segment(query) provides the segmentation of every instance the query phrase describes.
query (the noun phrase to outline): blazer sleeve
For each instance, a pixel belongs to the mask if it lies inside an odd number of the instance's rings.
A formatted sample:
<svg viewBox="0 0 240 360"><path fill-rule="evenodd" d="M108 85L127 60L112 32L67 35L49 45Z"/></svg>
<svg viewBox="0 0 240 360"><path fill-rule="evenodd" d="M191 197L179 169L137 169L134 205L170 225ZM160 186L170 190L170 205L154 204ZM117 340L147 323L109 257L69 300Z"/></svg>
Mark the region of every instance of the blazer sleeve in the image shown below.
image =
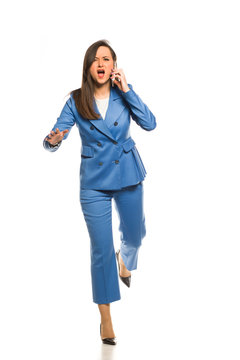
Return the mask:
<svg viewBox="0 0 240 360"><path fill-rule="evenodd" d="M156 125L156 119L152 112L149 109L146 104L144 104L142 100L140 98L135 92L131 84L128 84L128 87L131 89L125 93L121 92L123 97L126 102L128 107L129 107L132 119L142 128L148 131L155 129Z"/></svg>
<svg viewBox="0 0 240 360"><path fill-rule="evenodd" d="M57 127L60 131L62 131L67 129L70 131L64 135L63 140L65 140L68 136L72 127L73 127L76 121L72 110L72 98L70 97L65 104L53 128L52 127L52 131L55 131ZM47 150L51 152L57 151L63 141L60 142L58 146L54 147L52 147L50 143L46 140L47 136L46 136L43 141L43 147Z"/></svg>

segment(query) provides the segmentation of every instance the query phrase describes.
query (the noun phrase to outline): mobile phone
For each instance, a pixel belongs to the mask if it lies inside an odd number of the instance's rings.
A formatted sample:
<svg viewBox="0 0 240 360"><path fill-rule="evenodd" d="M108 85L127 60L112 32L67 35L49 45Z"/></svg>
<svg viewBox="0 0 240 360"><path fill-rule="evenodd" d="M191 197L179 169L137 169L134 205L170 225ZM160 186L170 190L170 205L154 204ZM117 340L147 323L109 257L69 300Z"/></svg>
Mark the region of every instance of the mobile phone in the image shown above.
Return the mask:
<svg viewBox="0 0 240 360"><path fill-rule="evenodd" d="M111 83L113 88L115 84L114 85L114 80L116 78L112 79L114 78L111 78Z"/></svg>
<svg viewBox="0 0 240 360"><path fill-rule="evenodd" d="M114 78L116 77L112 78L111 77L112 86L114 86L115 85L114 80L117 80L118 82L122 81L118 78Z"/></svg>
<svg viewBox="0 0 240 360"><path fill-rule="evenodd" d="M115 82L114 84L115 78L118 82L119 81L121 80L117 78L117 79L115 77L111 79L112 85L113 88L115 84ZM114 69L117 68L117 63L114 64Z"/></svg>

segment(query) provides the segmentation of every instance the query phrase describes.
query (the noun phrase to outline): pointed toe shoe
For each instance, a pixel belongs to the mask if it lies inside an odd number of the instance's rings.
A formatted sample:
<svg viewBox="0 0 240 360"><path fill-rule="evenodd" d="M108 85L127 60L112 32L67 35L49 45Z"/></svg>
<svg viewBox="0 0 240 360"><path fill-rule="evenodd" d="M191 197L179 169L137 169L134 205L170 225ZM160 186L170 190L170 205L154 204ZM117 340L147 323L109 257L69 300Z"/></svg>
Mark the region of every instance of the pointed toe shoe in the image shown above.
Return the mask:
<svg viewBox="0 0 240 360"><path fill-rule="evenodd" d="M118 264L119 272L119 276L123 283L128 287L130 287L131 281L131 275L127 277L124 277L120 276L120 264L119 259L120 249L116 252L116 256Z"/></svg>
<svg viewBox="0 0 240 360"><path fill-rule="evenodd" d="M115 336L114 338L104 338L102 339L101 337L101 339L104 345L105 344L112 345L116 345L117 343ZM100 324L100 338L101 336L101 322Z"/></svg>

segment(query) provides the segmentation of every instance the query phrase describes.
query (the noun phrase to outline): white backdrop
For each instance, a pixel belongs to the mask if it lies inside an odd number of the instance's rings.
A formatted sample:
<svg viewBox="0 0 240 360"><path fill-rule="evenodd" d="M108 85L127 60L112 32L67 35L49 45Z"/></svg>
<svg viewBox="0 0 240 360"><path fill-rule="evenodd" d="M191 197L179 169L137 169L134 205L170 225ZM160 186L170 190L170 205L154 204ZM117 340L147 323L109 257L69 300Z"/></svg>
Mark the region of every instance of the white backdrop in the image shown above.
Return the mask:
<svg viewBox="0 0 240 360"><path fill-rule="evenodd" d="M124 1L30 1L6 2L1 8L1 204L0 302L1 359L80 359L147 359L239 359L239 302L239 194L239 62L239 14L237 1L178 1L174 0L138 2ZM118 56L118 67L123 68L128 82L156 116L157 128L151 132L145 131L132 122L131 133L147 170L147 176L144 182L147 233L139 255L138 269L132 272L132 284L130 290L120 283L122 299L111 304L113 324L118 341L117 347L102 346L99 334L100 319L97 305L92 302L90 270L90 248L87 230L80 207L79 194L80 140L76 126L57 152L51 154L43 149L42 142L53 126L66 100L65 96L70 91L81 86L82 64L85 52L92 43L101 39L108 39ZM117 250L120 243L117 217L113 206L114 243Z"/></svg>

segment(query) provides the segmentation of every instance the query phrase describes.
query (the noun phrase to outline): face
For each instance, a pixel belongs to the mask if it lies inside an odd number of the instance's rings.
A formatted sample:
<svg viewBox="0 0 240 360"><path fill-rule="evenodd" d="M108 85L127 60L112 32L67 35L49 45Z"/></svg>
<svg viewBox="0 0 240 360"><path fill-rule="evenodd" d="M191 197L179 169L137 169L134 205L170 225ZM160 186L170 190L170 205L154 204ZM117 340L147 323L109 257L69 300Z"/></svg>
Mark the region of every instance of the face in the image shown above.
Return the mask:
<svg viewBox="0 0 240 360"><path fill-rule="evenodd" d="M99 85L102 85L109 81L109 80L111 73L113 67L114 69L114 62L109 48L104 46L100 46L97 51L95 57L95 59L92 64L90 68L90 73L95 82Z"/></svg>

